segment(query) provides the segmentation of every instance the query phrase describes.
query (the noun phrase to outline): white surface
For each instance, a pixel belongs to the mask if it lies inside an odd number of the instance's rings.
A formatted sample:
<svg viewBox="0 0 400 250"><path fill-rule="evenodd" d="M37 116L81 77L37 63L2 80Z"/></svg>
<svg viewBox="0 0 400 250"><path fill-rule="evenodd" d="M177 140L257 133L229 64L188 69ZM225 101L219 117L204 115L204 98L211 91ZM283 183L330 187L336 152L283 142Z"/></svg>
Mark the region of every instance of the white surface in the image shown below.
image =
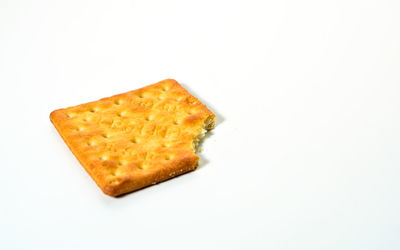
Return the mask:
<svg viewBox="0 0 400 250"><path fill-rule="evenodd" d="M400 249L400 131L400 73L400 1L369 0L365 1L146 1L2 1L0 5L0 104L1 110L0 249L316 249ZM218 116L217 127L204 143L200 168L195 172L117 199L103 195L66 147L47 118L53 109L79 104L137 88L166 78L175 78L208 105Z"/></svg>

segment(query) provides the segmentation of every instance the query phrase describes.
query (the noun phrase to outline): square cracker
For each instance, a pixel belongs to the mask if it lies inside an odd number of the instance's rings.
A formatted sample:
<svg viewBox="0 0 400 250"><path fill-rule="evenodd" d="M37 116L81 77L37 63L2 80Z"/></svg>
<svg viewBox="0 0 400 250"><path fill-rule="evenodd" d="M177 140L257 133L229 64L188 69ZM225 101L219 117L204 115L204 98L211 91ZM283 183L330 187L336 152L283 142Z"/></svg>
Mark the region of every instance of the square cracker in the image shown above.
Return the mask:
<svg viewBox="0 0 400 250"><path fill-rule="evenodd" d="M105 194L116 196L142 188L168 179L195 169L200 158L195 154L197 143L206 131L214 127L215 116L203 103L187 92L176 80L168 79L147 87L72 107L53 111L50 115L50 119L65 142L81 164Z"/></svg>

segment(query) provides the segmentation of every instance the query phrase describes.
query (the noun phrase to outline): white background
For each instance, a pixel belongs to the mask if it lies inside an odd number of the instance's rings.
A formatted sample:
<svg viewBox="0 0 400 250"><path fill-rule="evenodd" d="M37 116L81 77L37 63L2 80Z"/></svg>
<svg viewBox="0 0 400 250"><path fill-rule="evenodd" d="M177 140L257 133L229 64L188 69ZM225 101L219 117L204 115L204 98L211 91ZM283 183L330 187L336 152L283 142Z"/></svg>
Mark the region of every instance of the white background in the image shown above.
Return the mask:
<svg viewBox="0 0 400 250"><path fill-rule="evenodd" d="M0 185L0 249L316 249L382 249L389 250L400 249L400 5L399 1L371 0L305 1L110 1L0 0L0 146L1 162ZM117 199L104 195L74 158L50 122L48 116L52 110L94 100L141 87L168 78L175 78L217 114L217 126L204 143L199 170Z"/></svg>

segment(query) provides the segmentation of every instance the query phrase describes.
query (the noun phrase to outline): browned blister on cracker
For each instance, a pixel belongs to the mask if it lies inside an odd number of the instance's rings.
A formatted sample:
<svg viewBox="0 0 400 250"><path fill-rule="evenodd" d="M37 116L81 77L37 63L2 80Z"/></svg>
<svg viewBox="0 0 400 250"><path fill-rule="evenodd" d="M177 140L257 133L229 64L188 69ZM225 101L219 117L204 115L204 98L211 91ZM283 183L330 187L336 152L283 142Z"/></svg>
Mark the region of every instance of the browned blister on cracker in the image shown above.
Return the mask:
<svg viewBox="0 0 400 250"><path fill-rule="evenodd" d="M81 105L53 111L50 115L50 119L65 142L81 164L101 189L108 195L116 196L142 188L168 179L195 169L200 158L195 154L197 143L206 131L214 127L215 116L209 109L174 80L168 79L146 87Z"/></svg>

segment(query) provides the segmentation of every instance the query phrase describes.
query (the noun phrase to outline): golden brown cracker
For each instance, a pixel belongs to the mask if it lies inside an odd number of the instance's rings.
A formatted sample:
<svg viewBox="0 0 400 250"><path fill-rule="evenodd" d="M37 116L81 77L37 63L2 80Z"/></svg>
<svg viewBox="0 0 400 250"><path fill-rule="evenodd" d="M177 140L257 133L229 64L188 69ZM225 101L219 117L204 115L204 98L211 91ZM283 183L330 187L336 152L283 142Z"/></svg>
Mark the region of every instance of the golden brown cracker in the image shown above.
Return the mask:
<svg viewBox="0 0 400 250"><path fill-rule="evenodd" d="M211 130L214 126L215 115L203 104L196 98L190 94L176 80L168 79L147 87L72 107L53 111L50 115L50 119L65 142L81 164L101 189L108 195L116 196L142 188L168 179L195 169L197 165L199 158L195 153L197 143L206 130Z"/></svg>

